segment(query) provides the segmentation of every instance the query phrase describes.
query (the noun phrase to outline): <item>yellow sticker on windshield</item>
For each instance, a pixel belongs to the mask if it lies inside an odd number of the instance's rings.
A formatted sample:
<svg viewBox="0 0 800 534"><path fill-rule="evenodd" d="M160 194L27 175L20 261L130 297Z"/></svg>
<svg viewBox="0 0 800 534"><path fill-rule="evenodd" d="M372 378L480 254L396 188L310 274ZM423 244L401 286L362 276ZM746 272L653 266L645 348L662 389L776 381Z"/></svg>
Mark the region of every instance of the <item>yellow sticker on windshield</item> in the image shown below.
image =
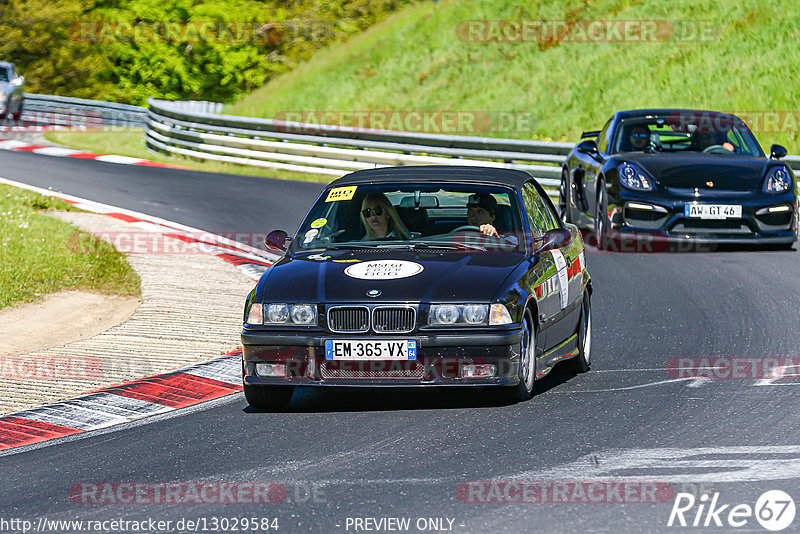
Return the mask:
<svg viewBox="0 0 800 534"><path fill-rule="evenodd" d="M349 186L347 187L342 187L334 188L330 190L326 199L325 202L341 201L346 200L351 200L356 192L357 186Z"/></svg>
<svg viewBox="0 0 800 534"><path fill-rule="evenodd" d="M313 228L319 228L324 226L328 223L326 218L318 218L311 222L310 227Z"/></svg>

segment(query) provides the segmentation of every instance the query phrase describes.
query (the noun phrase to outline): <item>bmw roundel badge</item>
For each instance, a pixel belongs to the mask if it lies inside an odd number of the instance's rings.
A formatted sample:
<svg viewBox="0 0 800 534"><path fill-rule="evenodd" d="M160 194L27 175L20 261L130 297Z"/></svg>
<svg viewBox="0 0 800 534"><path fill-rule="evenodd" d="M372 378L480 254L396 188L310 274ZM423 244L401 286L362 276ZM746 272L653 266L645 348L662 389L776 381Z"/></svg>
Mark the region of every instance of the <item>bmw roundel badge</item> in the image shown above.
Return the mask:
<svg viewBox="0 0 800 534"><path fill-rule="evenodd" d="M380 290L376 289L371 289L366 292L367 296L372 297L376 297L380 296L382 292Z"/></svg>

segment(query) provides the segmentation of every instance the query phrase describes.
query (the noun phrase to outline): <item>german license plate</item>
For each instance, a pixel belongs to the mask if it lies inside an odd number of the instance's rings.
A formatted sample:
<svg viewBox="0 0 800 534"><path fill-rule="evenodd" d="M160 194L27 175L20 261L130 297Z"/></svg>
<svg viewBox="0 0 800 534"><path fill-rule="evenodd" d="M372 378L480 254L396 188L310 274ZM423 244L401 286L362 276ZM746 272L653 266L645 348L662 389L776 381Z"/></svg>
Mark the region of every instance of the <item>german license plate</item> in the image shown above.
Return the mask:
<svg viewBox="0 0 800 534"><path fill-rule="evenodd" d="M685 204L684 213L685 217L705 219L717 219L742 218L742 205L696 204Z"/></svg>
<svg viewBox="0 0 800 534"><path fill-rule="evenodd" d="M365 360L416 360L417 354L417 340L325 340L325 354L326 360L358 361Z"/></svg>

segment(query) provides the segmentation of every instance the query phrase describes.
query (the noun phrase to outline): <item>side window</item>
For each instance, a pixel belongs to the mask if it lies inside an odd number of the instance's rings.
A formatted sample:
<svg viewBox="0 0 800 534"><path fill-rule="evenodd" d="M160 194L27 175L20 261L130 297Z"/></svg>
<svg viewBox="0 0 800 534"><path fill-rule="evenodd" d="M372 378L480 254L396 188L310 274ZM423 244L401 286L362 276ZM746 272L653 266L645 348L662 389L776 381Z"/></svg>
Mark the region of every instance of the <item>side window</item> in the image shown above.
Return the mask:
<svg viewBox="0 0 800 534"><path fill-rule="evenodd" d="M610 127L613 119L609 119L600 132L597 139L598 150L604 153L608 153L608 149L610 141L609 137L610 133Z"/></svg>
<svg viewBox="0 0 800 534"><path fill-rule="evenodd" d="M545 200L539 195L537 195L537 204L541 213L542 213L542 217L546 224L546 230L550 230L555 229L560 227L554 214Z"/></svg>
<svg viewBox="0 0 800 534"><path fill-rule="evenodd" d="M525 184L523 191L523 199L533 238L541 238L546 231L559 227L551 211L534 187L529 184Z"/></svg>
<svg viewBox="0 0 800 534"><path fill-rule="evenodd" d="M733 145L736 152L741 152L742 143L739 137L733 129L729 129L726 136L727 137L727 141Z"/></svg>

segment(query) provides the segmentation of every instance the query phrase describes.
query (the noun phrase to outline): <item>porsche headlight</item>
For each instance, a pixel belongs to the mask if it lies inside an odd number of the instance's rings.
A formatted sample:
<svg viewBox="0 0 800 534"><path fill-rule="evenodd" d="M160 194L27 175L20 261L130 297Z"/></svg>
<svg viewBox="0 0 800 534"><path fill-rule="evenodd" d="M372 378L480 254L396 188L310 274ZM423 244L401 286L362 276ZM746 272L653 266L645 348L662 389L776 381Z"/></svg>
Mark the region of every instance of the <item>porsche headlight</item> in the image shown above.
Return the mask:
<svg viewBox="0 0 800 534"><path fill-rule="evenodd" d="M790 190L792 186L792 181L790 172L785 166L777 166L770 171L765 182L764 187L765 192L770 193L781 193Z"/></svg>
<svg viewBox="0 0 800 534"><path fill-rule="evenodd" d="M624 162L619 167L620 184L629 189L648 191L654 189L649 179L645 176L643 171L634 165L626 162Z"/></svg>
<svg viewBox="0 0 800 534"><path fill-rule="evenodd" d="M288 324L313 326L317 324L317 309L316 305L310 304L299 304L271 303L264 305L264 324Z"/></svg>
<svg viewBox="0 0 800 534"><path fill-rule="evenodd" d="M485 304L434 304L430 306L429 317L429 325L436 326L463 325L485 325L488 314L489 306Z"/></svg>

